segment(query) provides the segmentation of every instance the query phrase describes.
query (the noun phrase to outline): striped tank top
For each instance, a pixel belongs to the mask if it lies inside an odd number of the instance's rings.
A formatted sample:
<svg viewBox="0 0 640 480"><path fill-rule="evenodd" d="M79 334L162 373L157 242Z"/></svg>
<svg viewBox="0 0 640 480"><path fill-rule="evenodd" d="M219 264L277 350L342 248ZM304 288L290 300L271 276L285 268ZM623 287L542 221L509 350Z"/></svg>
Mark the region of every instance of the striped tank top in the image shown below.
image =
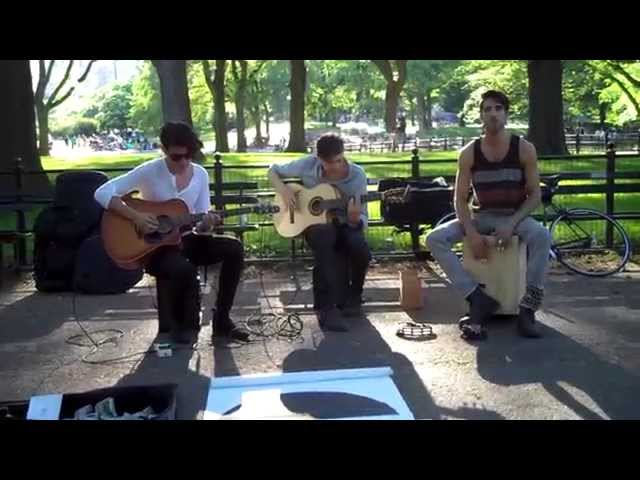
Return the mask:
<svg viewBox="0 0 640 480"><path fill-rule="evenodd" d="M474 143L474 161L472 169L472 185L475 199L476 209L485 210L516 211L526 199L524 168L520 165L519 152L520 137L512 134L508 152L500 162L489 162L481 151L481 139L476 139Z"/></svg>

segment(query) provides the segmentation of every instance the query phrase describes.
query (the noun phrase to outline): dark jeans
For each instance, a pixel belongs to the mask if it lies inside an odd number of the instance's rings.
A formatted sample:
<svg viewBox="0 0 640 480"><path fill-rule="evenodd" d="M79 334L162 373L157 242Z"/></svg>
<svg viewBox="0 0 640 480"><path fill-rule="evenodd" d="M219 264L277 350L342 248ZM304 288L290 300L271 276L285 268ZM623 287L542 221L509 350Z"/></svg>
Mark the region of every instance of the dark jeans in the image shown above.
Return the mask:
<svg viewBox="0 0 640 480"><path fill-rule="evenodd" d="M210 265L222 262L218 286L218 294L216 304L216 312L219 318L227 319L232 306L239 282L244 263L244 255L241 242L233 238L190 234L183 237L181 247L163 247L158 249L149 260L146 266L147 273L170 283L169 291L172 298L169 303L176 306L175 311L182 313L175 318L178 323L187 324L191 323L191 319L196 318L200 308L199 295L199 286L197 276L197 266Z"/></svg>
<svg viewBox="0 0 640 480"><path fill-rule="evenodd" d="M305 239L312 251L314 258L313 282L314 300L314 309L321 309L344 305L347 301L361 298L366 273L371 256L369 248L362 230L357 230L344 225L326 224L328 225L315 225L308 228L305 233Z"/></svg>

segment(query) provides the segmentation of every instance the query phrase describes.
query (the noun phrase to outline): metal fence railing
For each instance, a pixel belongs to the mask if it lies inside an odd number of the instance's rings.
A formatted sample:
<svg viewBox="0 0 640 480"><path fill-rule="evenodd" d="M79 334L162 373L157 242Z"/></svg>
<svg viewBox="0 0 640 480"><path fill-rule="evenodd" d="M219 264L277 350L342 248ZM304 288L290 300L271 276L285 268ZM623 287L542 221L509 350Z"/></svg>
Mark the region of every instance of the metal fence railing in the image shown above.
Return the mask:
<svg viewBox="0 0 640 480"><path fill-rule="evenodd" d="M539 168L542 174L562 173L565 185L561 185L558 191L559 203L569 201L573 195L595 195L602 199L601 210L616 218L634 222L640 219L640 209L618 208L617 197L640 192L640 156L633 154L619 154L612 147L604 154L557 156L540 157ZM210 172L212 204L217 208L245 203L252 198L268 202L274 195L267 178L268 164L251 164L225 163L221 155L215 154L213 164L203 165ZM380 179L392 177L419 179L431 179L442 176L451 184L455 177L456 159L420 159L419 149L414 148L407 160L389 160L356 162L365 169L372 190ZM27 224L27 211L45 207L53 199L34 197L23 191L25 177L29 175L43 175L43 171L26 171L18 159L13 170L0 171L0 175L14 176L17 194L10 196L0 195L0 204L4 212L15 212L16 219L14 232L28 233L33 230ZM301 244L279 238L269 220L252 215L241 220L258 227L254 232L238 229L240 236L244 235L251 248L250 255L263 256L295 257L300 250ZM396 249L411 251L419 248L420 228L410 229L410 238L393 236L393 227L386 224L381 217L379 203L368 204L371 223L368 233L370 240L380 254ZM17 245L20 264L26 264L26 238L21 238ZM103 172L110 176L126 171L131 168L102 168ZM45 170L45 174L52 178L66 170Z"/></svg>

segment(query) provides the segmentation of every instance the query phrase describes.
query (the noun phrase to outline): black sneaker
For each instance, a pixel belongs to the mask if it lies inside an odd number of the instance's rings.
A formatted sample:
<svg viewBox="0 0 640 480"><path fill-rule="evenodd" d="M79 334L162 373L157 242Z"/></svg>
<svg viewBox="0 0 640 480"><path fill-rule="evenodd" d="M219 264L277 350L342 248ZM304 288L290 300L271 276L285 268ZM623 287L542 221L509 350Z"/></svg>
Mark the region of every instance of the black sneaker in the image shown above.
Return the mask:
<svg viewBox="0 0 640 480"><path fill-rule="evenodd" d="M340 309L343 316L348 317L360 317L364 316L364 312L362 306L362 301L361 296L353 299L348 300Z"/></svg>
<svg viewBox="0 0 640 480"><path fill-rule="evenodd" d="M212 323L212 337L225 337L234 340L246 342L250 340L250 332L245 328L235 325L229 317L222 319L214 315Z"/></svg>
<svg viewBox="0 0 640 480"><path fill-rule="evenodd" d="M470 305L469 317L469 323L471 324L484 325L486 321L490 318L500 305L498 301L486 294L482 288L479 286L466 298Z"/></svg>
<svg viewBox="0 0 640 480"><path fill-rule="evenodd" d="M480 324L476 324L472 323L469 315L466 315L459 319L458 325L461 332L461 338L468 340L486 340L488 336L486 328Z"/></svg>
<svg viewBox="0 0 640 480"><path fill-rule="evenodd" d="M535 311L524 307L520 307L519 315L517 322L517 329L520 335L527 338L539 338L542 336L535 319Z"/></svg>
<svg viewBox="0 0 640 480"><path fill-rule="evenodd" d="M318 318L318 322L321 328L324 328L330 331L341 332L345 332L349 331L349 327L344 320L340 311L335 307L319 310L317 313Z"/></svg>
<svg viewBox="0 0 640 480"><path fill-rule="evenodd" d="M222 337L226 337L230 339L244 342L248 342L250 338L250 332L244 328L236 325L232 321L231 323L220 326L214 328L214 336Z"/></svg>
<svg viewBox="0 0 640 480"><path fill-rule="evenodd" d="M173 343L180 344L191 344L195 343L197 337L197 333L195 330L187 329L176 329L171 332L171 339Z"/></svg>

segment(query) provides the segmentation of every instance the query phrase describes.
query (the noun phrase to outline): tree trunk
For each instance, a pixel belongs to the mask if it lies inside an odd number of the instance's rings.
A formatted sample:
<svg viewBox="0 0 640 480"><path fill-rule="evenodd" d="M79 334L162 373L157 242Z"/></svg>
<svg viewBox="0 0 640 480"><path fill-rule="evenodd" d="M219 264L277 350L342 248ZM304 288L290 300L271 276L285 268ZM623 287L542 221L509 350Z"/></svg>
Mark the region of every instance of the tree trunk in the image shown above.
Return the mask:
<svg viewBox="0 0 640 480"><path fill-rule="evenodd" d="M396 128L396 119L399 102L400 90L396 82L387 83L385 98L385 128L388 133L394 132Z"/></svg>
<svg viewBox="0 0 640 480"><path fill-rule="evenodd" d="M397 72L397 78L392 69L392 61L388 60L371 60L379 69L386 81L385 108L385 126L387 133L391 133L395 131L396 125L396 119L399 102L399 97L406 81L407 68L406 70L407 60L396 60Z"/></svg>
<svg viewBox="0 0 640 480"><path fill-rule="evenodd" d="M266 134L267 138L270 138L270 113L268 103L264 104L265 124Z"/></svg>
<svg viewBox="0 0 640 480"><path fill-rule="evenodd" d="M229 152L229 147L227 135L227 123L225 103L225 87L224 82L225 78L226 60L216 60L216 66L213 83L214 91L214 106L215 116L214 125L216 140L216 150L219 152Z"/></svg>
<svg viewBox="0 0 640 480"><path fill-rule="evenodd" d="M416 123L416 106L414 102L414 98L410 97L409 98L409 105L410 109L409 111L411 122L411 123L414 127Z"/></svg>
<svg viewBox="0 0 640 480"><path fill-rule="evenodd" d="M14 170L16 166L16 158L20 156L25 171L42 171L43 167L37 150L34 99L32 87L32 79L28 60L2 60L0 64L0 124L0 171ZM51 195L51 186L47 176L43 173L35 175L25 175L23 184L22 193L46 196ZM0 192L5 195L13 195L17 193L15 176L0 175Z"/></svg>
<svg viewBox="0 0 640 480"><path fill-rule="evenodd" d="M416 107L418 119L419 131L427 131L426 124L426 106L425 99L423 94L418 94L416 100Z"/></svg>
<svg viewBox="0 0 640 480"><path fill-rule="evenodd" d="M259 106L254 107L256 108L251 109L251 113L256 130L256 133L254 143L257 145L263 145L264 143L262 133L262 122L260 108Z"/></svg>
<svg viewBox="0 0 640 480"><path fill-rule="evenodd" d="M186 60L153 60L152 62L157 72L160 86L163 117L164 123L176 121L184 122L193 127L188 90L188 85L186 64ZM194 153L194 160L198 163L204 163L205 157L201 150Z"/></svg>
<svg viewBox="0 0 640 480"><path fill-rule="evenodd" d="M236 118L237 124L237 152L246 152L247 148L247 143L245 133L245 118L244 114L245 106L247 83L247 75L248 65L246 60L239 60L241 68L240 76L237 79L237 83L235 95Z"/></svg>
<svg viewBox="0 0 640 480"><path fill-rule="evenodd" d="M606 121L606 116L608 107L608 103L606 102L601 102L599 105L599 124L600 124L599 128L603 131L605 127L604 125Z"/></svg>
<svg viewBox="0 0 640 480"><path fill-rule="evenodd" d="M528 65L529 91L529 127L528 138L535 146L539 155L549 155L554 154L563 155L568 154L565 142L563 119L562 76L562 62L558 60L529 60Z"/></svg>
<svg viewBox="0 0 640 480"><path fill-rule="evenodd" d="M290 136L288 145L286 151L291 152L302 152L306 151L305 133L304 124L305 102L306 69L304 60L290 60L290 67L291 71L290 78L290 90L291 94L290 109Z"/></svg>
<svg viewBox="0 0 640 480"><path fill-rule="evenodd" d="M428 90L426 97L425 112L426 116L425 121L425 126L427 130L429 130L433 128L432 116L432 92Z"/></svg>
<svg viewBox="0 0 640 480"><path fill-rule="evenodd" d="M188 90L186 67L186 60L152 60L158 74L161 92L163 117L164 122L177 121L182 121L192 125L192 120Z"/></svg>
<svg viewBox="0 0 640 480"><path fill-rule="evenodd" d="M41 104L37 104L36 107L38 122L38 150L40 156L47 156L50 154L49 147L49 130L48 121L49 113L45 105Z"/></svg>

